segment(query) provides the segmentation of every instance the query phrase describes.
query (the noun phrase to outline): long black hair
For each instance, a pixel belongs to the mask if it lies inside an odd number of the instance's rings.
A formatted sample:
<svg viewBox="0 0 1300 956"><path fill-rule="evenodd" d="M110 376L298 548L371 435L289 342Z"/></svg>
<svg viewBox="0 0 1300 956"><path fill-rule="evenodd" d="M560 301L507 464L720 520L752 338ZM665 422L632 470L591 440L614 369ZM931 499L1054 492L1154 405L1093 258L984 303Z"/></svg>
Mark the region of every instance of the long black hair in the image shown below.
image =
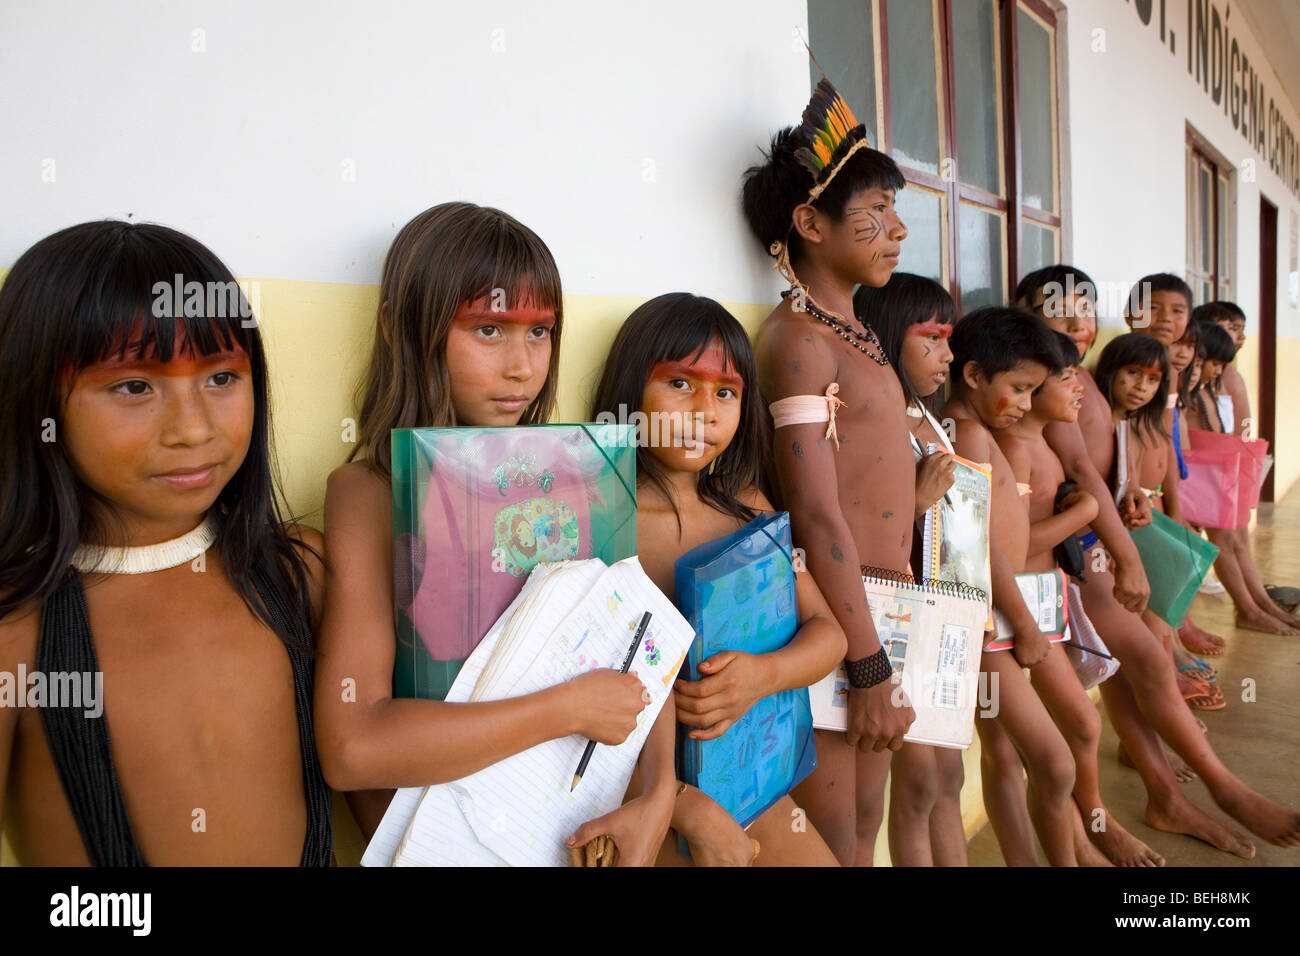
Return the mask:
<svg viewBox="0 0 1300 956"><path fill-rule="evenodd" d="M1102 351L1094 377L1096 384L1108 403L1113 407L1112 388L1116 376L1121 369L1128 366L1159 369L1163 373L1155 396L1145 405L1127 415L1136 428L1156 436L1169 437L1163 426L1163 419L1167 406L1170 387L1170 368L1165 346L1156 339L1141 333L1126 333L1111 340Z"/></svg>
<svg viewBox="0 0 1300 956"><path fill-rule="evenodd" d="M921 405L924 401L905 370L902 360L902 349L909 327L932 320L951 326L956 324L958 316L953 299L942 286L928 278L906 272L895 272L883 287L861 286L854 295L854 314L877 333L886 356L890 361L899 379L906 402L910 405Z"/></svg>
<svg viewBox="0 0 1300 956"><path fill-rule="evenodd" d="M19 258L0 289L0 514L0 617L53 592L63 580L77 546L83 542L110 546L125 543L124 528L111 503L80 482L58 436L68 384L76 372L109 357L155 358L166 363L177 353L209 355L239 345L249 358L255 404L251 438L245 461L219 494L209 513L229 578L251 609L291 647L300 643L278 625L252 582L255 567L263 568L278 593L310 621L308 577L304 559L283 526L277 498L279 487L272 463L266 358L252 309L229 269L209 250L193 238L165 226L105 220L71 226L40 240ZM202 291L196 301L188 291L196 281Z"/></svg>
<svg viewBox="0 0 1300 956"><path fill-rule="evenodd" d="M614 340L593 400L591 417L625 421L638 410L654 364L697 359L714 341L720 341L728 362L743 381L739 423L730 443L707 469L700 470L696 481L699 498L719 511L748 522L757 512L741 503L739 496L747 485L758 485L764 480L763 465L768 446L768 423L757 384L756 360L744 327L722 306L712 299L685 293L667 293L645 302L628 317ZM637 476L651 481L672 502L662 466L643 442L637 443Z"/></svg>

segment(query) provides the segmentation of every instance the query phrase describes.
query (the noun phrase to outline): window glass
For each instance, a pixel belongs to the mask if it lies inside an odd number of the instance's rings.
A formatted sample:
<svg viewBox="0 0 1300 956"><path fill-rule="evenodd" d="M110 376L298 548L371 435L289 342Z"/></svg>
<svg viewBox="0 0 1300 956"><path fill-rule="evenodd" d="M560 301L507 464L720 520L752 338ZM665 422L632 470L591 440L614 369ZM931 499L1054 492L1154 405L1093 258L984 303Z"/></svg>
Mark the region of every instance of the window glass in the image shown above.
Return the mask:
<svg viewBox="0 0 1300 956"><path fill-rule="evenodd" d="M961 305L964 312L979 306L1004 302L1003 216L963 203L959 211L959 226Z"/></svg>
<svg viewBox="0 0 1300 956"><path fill-rule="evenodd" d="M944 195L910 183L906 188L897 193L895 203L898 214L908 229L908 236L902 244L899 269L927 277L940 283L944 283L943 262L945 203Z"/></svg>
<svg viewBox="0 0 1300 956"><path fill-rule="evenodd" d="M959 40L960 55L955 56L955 82L959 180L1000 196L1004 194L1001 162L1001 116L998 77L996 14L994 0L963 0L952 5L953 33Z"/></svg>
<svg viewBox="0 0 1300 956"><path fill-rule="evenodd" d="M1056 213L1054 163L1055 159L1052 99L1052 37L1047 29L1023 9L1019 9L1017 24L1018 70L1021 146L1022 198L1024 203L1040 210Z"/></svg>
<svg viewBox="0 0 1300 956"><path fill-rule="evenodd" d="M1056 241L1057 231L1052 227L1039 225L1026 220L1022 224L1022 242L1020 262L1020 270L1023 275L1045 266L1050 265L1059 261L1056 250Z"/></svg>
<svg viewBox="0 0 1300 956"><path fill-rule="evenodd" d="M919 0L887 0L887 24L890 82L890 125L893 157L900 163L935 174L939 172L940 147L938 101L935 58L935 29L933 4Z"/></svg>
<svg viewBox="0 0 1300 956"><path fill-rule="evenodd" d="M859 121L865 125L870 143L879 146L876 124L876 81L874 59L872 6L870 0L808 0L809 43L837 90L841 93ZM809 59L811 86L815 87L821 76L821 69Z"/></svg>

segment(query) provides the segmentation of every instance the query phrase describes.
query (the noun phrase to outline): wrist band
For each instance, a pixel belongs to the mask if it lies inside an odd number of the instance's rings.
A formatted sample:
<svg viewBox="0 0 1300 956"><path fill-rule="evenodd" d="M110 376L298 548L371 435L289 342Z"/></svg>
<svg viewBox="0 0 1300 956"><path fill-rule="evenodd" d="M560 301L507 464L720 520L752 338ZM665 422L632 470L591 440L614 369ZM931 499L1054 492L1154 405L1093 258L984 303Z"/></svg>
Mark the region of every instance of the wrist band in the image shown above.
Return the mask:
<svg viewBox="0 0 1300 956"><path fill-rule="evenodd" d="M870 688L891 678L893 671L888 652L883 646L874 655L854 661L846 660L845 663L851 687L857 689Z"/></svg>

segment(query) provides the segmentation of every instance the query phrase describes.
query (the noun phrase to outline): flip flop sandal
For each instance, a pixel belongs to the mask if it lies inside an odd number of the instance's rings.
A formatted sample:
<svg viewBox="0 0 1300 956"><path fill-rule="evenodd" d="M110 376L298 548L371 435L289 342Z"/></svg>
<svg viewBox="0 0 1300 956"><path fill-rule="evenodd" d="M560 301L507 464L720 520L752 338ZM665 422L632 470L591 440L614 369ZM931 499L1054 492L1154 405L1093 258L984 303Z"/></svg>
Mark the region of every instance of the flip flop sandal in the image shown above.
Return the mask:
<svg viewBox="0 0 1300 956"><path fill-rule="evenodd" d="M1203 659L1193 657L1194 664L1177 665L1177 670L1210 683L1215 683L1219 673Z"/></svg>
<svg viewBox="0 0 1300 956"><path fill-rule="evenodd" d="M1265 586L1266 593L1277 603L1291 612L1291 608L1300 604L1300 588L1285 586Z"/></svg>
<svg viewBox="0 0 1300 956"><path fill-rule="evenodd" d="M1209 684L1198 678L1190 678L1195 688L1183 693L1184 700L1193 710L1216 711L1226 708L1226 701L1220 689Z"/></svg>

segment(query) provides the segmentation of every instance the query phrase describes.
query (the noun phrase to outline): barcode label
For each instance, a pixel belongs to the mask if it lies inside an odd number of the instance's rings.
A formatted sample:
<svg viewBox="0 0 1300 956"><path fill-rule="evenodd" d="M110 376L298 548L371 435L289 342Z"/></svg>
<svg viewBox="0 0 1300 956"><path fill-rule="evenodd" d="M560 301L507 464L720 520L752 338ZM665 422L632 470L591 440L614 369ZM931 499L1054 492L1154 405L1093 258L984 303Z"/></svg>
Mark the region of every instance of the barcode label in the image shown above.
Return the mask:
<svg viewBox="0 0 1300 956"><path fill-rule="evenodd" d="M956 709L960 707L961 687L966 670L970 640L969 628L948 624L943 627L936 672L933 706L941 708Z"/></svg>
<svg viewBox="0 0 1300 956"><path fill-rule="evenodd" d="M1058 603L1058 596L1057 590L1058 578L1054 575L1040 575L1039 580L1039 591L1038 624L1040 630L1046 634L1054 633L1056 626Z"/></svg>

